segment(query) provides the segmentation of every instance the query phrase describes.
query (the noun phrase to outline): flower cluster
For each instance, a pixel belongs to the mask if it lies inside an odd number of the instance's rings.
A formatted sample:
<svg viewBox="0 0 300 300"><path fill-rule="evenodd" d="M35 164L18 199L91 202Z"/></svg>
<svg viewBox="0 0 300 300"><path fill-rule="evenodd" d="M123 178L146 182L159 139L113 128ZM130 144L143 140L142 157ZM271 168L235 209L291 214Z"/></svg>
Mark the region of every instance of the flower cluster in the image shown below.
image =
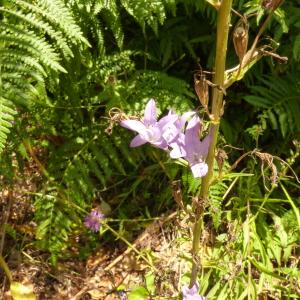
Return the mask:
<svg viewBox="0 0 300 300"><path fill-rule="evenodd" d="M148 143L152 144L154 146L169 152L171 158L175 159L182 158L186 160L189 164L194 177L201 177L205 176L208 170L208 165L204 162L208 153L209 146L211 139L210 135L206 136L201 142L199 136L202 126L200 118L196 114L195 112L185 112L182 116L178 116L175 112L171 111L159 120L157 120L157 114L155 101L151 98L146 106L143 119L141 120L130 119L121 121L120 125L139 134L131 141L130 146L135 147Z"/></svg>
<svg viewBox="0 0 300 300"><path fill-rule="evenodd" d="M86 216L84 223L86 227L90 229L92 231L96 232L100 230L101 225L103 218L104 220L104 215L98 210L92 210L88 216Z"/></svg>

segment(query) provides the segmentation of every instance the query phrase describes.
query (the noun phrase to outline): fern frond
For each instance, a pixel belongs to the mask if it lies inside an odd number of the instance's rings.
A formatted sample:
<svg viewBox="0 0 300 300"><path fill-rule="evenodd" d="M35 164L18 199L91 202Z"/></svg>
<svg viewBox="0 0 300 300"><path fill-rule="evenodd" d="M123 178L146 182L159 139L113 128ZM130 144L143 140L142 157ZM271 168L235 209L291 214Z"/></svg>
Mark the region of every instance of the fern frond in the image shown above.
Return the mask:
<svg viewBox="0 0 300 300"><path fill-rule="evenodd" d="M56 43L63 53L66 58L71 57L73 57L73 53L68 45L67 40L63 37L62 33L54 29L47 23L42 20L40 20L33 14L32 13L28 14L24 14L20 12L17 12L5 9L0 9L4 12L8 13L18 18L22 21L24 21L42 32L44 32L48 34Z"/></svg>
<svg viewBox="0 0 300 300"><path fill-rule="evenodd" d="M141 0L137 2L128 0L121 0L121 3L128 13L133 16L140 25L144 32L145 28L145 25L149 25L157 35L158 31L158 25L163 23L166 18L166 13L165 8L162 2L158 0L154 1Z"/></svg>
<svg viewBox="0 0 300 300"><path fill-rule="evenodd" d="M117 43L120 50L123 44L124 34L122 28L121 22L120 20L119 9L115 0L106 0L103 7L101 10L103 14L104 18L106 22L109 26L112 31Z"/></svg>
<svg viewBox="0 0 300 300"><path fill-rule="evenodd" d="M66 69L61 64L64 60L74 56L70 45L77 45L80 49L83 43L88 44L87 40L83 36L71 13L62 0L42 1L33 2L31 1L17 0L12 3L9 2L0 7L0 11L2 18L0 24L0 76L1 86L0 97L16 104L20 104L25 105L34 99L45 99L45 89L37 89L36 86L44 86L45 77L48 77L49 82L57 80L59 72L67 73ZM2 134L1 147L2 147L10 127L5 118L5 115L1 114L1 130ZM38 95L40 91L44 95Z"/></svg>
<svg viewBox="0 0 300 300"><path fill-rule="evenodd" d="M79 41L82 42L88 46L90 45L87 39L83 35L80 27L76 23L74 18L65 4L63 0L38 0L39 5L48 13L47 15L54 21L59 19L59 22L56 21L58 25L63 31L68 38L70 39L73 44L78 44Z"/></svg>
<svg viewBox="0 0 300 300"><path fill-rule="evenodd" d="M285 78L273 77L267 76L261 79L262 85L249 87L254 95L249 95L244 97L247 102L261 109L267 113L273 129L280 128L283 138L287 135L288 131L293 134L300 132L300 121L299 117L300 111L300 86L296 74Z"/></svg>
<svg viewBox="0 0 300 300"><path fill-rule="evenodd" d="M62 251L67 251L67 243L70 234L73 229L73 223L78 222L78 215L75 210L71 214L71 209L66 209L64 197L63 198L60 190L52 189L38 196L34 204L36 210L35 219L37 221L38 225L36 233L37 243L39 247L48 251L52 254L51 256L52 264L55 265L59 256L61 256Z"/></svg>
<svg viewBox="0 0 300 300"><path fill-rule="evenodd" d="M38 61L38 60L33 57L29 55L26 55L26 52L18 49L1 49L0 47L0 53L1 61L8 61L15 60L17 65L22 64L29 66L30 68L35 69L40 73L41 73L43 77L48 77L44 68Z"/></svg>
<svg viewBox="0 0 300 300"><path fill-rule="evenodd" d="M4 99L0 94L0 152L4 147L7 137L7 136L10 131L14 117L13 117L16 113L16 112L11 102L6 99Z"/></svg>
<svg viewBox="0 0 300 300"><path fill-rule="evenodd" d="M34 32L27 30L29 31L22 30L16 27L5 24L5 28L9 28L10 31L3 34L0 33L0 42L2 42L6 45L6 49L9 49L9 46L13 46L23 50L27 52L26 54L30 53L34 57L38 58L41 62L55 71L58 71L66 73L67 71L57 62L60 61L60 57L50 44L42 37L37 36Z"/></svg>
<svg viewBox="0 0 300 300"><path fill-rule="evenodd" d="M300 59L300 34L299 34L295 36L294 39L293 52L293 56L296 61L299 61Z"/></svg>

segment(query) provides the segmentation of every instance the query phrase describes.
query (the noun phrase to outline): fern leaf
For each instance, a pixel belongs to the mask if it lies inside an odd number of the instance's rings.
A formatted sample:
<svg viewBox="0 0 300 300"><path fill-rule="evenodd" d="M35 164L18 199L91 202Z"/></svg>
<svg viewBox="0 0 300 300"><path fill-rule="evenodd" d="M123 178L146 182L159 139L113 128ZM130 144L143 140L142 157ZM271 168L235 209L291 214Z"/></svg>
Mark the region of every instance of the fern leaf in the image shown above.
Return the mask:
<svg viewBox="0 0 300 300"><path fill-rule="evenodd" d="M285 137L288 132L293 133L300 133L300 122L299 118L300 108L300 87L297 81L297 76L289 76L285 78L281 78L267 77L267 76L261 79L262 85L253 86L250 88L254 95L248 95L244 97L246 101L253 105L258 107L265 111L270 118L274 128L276 128L276 124L279 124L280 130L283 137ZM278 117L275 122L274 116Z"/></svg>
<svg viewBox="0 0 300 300"><path fill-rule="evenodd" d="M37 0L38 4L46 11L48 16L52 16L52 20L59 20L58 24L60 27L73 43L76 41L80 41L90 47L91 46L88 41L83 35L80 28L76 23L68 8L66 7L64 2L60 0Z"/></svg>
<svg viewBox="0 0 300 300"><path fill-rule="evenodd" d="M11 102L5 99L0 95L0 153L3 148L4 148L7 137L9 133L12 126L13 117L16 113Z"/></svg>
<svg viewBox="0 0 300 300"><path fill-rule="evenodd" d="M126 9L128 13L132 15L140 25L145 32L145 26L146 24L150 26L157 35L158 33L158 25L163 23L166 17L165 9L161 2L156 0L152 1L142 0L138 2L134 1L126 0L121 0L122 6Z"/></svg>
<svg viewBox="0 0 300 300"><path fill-rule="evenodd" d="M20 48L32 54L33 57L38 57L43 63L51 68L56 71L60 71L66 73L68 72L58 63L60 59L59 55L55 52L51 46L42 38L36 36L34 32L26 32L22 30L15 28L15 32L11 34L0 35L0 41Z"/></svg>
<svg viewBox="0 0 300 300"><path fill-rule="evenodd" d="M28 55L23 51L16 49L1 49L0 47L0 53L1 61L8 61L12 60L16 61L16 64L23 64L30 67L30 68L35 69L40 73L41 73L43 77L47 77L46 71L45 70L41 64L34 58L32 56Z"/></svg>
<svg viewBox="0 0 300 300"><path fill-rule="evenodd" d="M293 52L293 56L296 61L299 61L300 59L300 34L298 34L294 39Z"/></svg>
<svg viewBox="0 0 300 300"><path fill-rule="evenodd" d="M123 44L124 35L122 29L121 21L120 20L119 9L115 0L108 0L103 3L103 7L101 9L102 15L103 13L104 18L110 29L111 29L116 40L119 48L121 48Z"/></svg>

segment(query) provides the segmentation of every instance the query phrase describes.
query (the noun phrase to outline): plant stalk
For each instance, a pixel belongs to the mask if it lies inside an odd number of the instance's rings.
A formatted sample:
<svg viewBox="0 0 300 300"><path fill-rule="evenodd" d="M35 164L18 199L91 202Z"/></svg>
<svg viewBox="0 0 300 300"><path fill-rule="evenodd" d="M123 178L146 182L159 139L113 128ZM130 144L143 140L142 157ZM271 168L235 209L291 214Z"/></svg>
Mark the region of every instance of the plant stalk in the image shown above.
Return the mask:
<svg viewBox="0 0 300 300"><path fill-rule="evenodd" d="M208 171L206 176L202 180L199 202L206 204L208 199L209 188L213 175L213 170L214 160L220 120L223 108L223 101L225 69L227 49L230 21L232 4L232 0L223 0L218 11L217 32L217 40L215 60L215 73L213 82L216 87L213 91L212 100L212 122L210 128L211 142L207 159ZM203 213L204 209L198 209L196 213L196 220L194 226L192 252L193 260L190 284L190 288L193 287L196 282L197 276L201 262L198 256L201 234L202 233Z"/></svg>
<svg viewBox="0 0 300 300"><path fill-rule="evenodd" d="M12 280L12 276L9 268L4 259L2 255L0 255L0 269L1 267L4 271L9 281L9 283L11 283L13 279Z"/></svg>

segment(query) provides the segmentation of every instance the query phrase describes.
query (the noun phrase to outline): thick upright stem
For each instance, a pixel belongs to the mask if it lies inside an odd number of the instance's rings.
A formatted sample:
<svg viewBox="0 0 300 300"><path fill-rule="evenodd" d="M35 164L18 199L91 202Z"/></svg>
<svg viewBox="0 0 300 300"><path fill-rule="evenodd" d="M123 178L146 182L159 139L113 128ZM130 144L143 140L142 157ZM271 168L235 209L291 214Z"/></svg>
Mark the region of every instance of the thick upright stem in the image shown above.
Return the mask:
<svg viewBox="0 0 300 300"><path fill-rule="evenodd" d="M208 169L208 173L202 180L200 195L201 202L205 204L207 201L210 183L213 176L213 168L215 153L215 149L218 135L220 119L223 108L223 101L225 69L227 48L231 12L232 0L223 0L218 11L217 36L217 40L215 62L215 70L214 83L216 87L213 92L212 105L212 110L213 120L210 128L210 132L212 139L207 159ZM196 281L198 271L201 263L198 257L202 227L203 209L199 209L196 213L196 221L194 226L193 239L193 246L192 250L193 260L192 270L190 284L190 288L194 285Z"/></svg>

